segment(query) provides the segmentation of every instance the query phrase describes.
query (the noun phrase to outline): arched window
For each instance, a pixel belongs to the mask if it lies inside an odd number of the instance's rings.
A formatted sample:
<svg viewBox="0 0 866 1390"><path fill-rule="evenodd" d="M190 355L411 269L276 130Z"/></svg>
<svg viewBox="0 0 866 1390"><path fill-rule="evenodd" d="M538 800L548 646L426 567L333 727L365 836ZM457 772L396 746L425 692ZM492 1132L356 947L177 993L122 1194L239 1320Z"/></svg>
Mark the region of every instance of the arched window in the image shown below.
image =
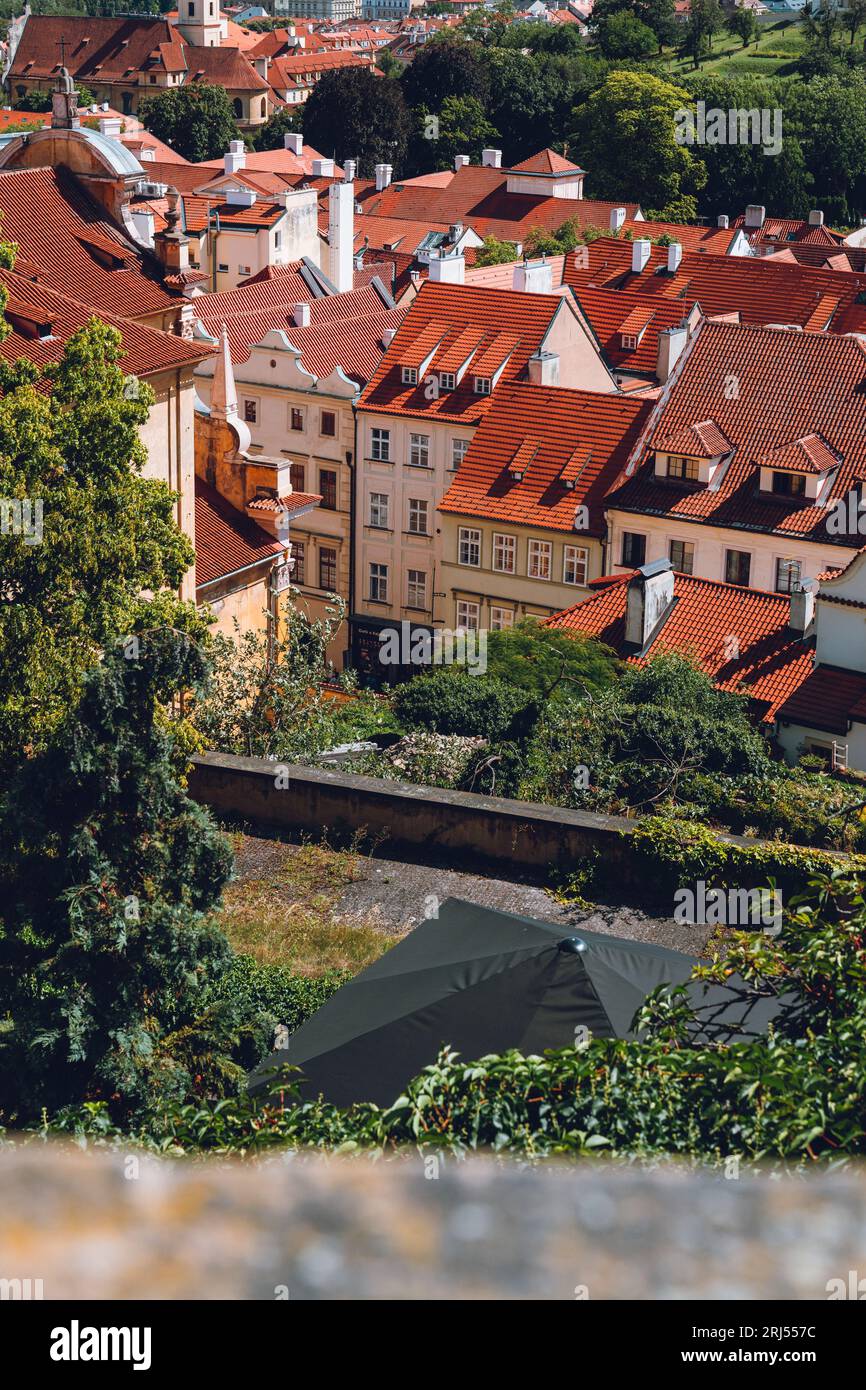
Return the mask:
<svg viewBox="0 0 866 1390"><path fill-rule="evenodd" d="M16 89L17 97L22 98L26 96L26 87L22 85L18 85Z"/></svg>
<svg viewBox="0 0 866 1390"><path fill-rule="evenodd" d="M261 100L261 114L262 118L266 118L266 99L263 97Z"/></svg>
<svg viewBox="0 0 866 1390"><path fill-rule="evenodd" d="M239 118L243 118L243 105L241 99L235 99L233 102L233 107L234 115Z"/></svg>
<svg viewBox="0 0 866 1390"><path fill-rule="evenodd" d="M123 114L132 114L132 95L128 92L124 92L122 95L122 110Z"/></svg>

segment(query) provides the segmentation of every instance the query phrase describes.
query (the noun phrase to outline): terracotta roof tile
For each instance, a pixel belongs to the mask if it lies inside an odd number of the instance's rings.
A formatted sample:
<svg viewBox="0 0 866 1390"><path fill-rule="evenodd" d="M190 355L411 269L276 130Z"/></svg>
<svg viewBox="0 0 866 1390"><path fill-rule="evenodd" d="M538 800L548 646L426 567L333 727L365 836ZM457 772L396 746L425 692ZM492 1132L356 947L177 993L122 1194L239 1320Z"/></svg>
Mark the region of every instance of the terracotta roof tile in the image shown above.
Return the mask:
<svg viewBox="0 0 866 1390"><path fill-rule="evenodd" d="M197 588L245 569L262 561L271 560L283 552L285 548L251 518L239 512L214 488L197 476L195 482L195 535Z"/></svg>

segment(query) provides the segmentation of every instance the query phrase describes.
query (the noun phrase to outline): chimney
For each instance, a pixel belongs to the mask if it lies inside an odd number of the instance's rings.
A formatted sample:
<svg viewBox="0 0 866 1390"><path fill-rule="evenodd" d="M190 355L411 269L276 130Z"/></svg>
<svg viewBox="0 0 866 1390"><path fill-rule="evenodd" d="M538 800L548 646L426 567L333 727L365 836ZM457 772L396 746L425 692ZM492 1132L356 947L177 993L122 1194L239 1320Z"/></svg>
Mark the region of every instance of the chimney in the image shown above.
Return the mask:
<svg viewBox="0 0 866 1390"><path fill-rule="evenodd" d="M622 206L611 209L609 221L610 230L617 233L622 227L626 219L626 209Z"/></svg>
<svg viewBox="0 0 866 1390"><path fill-rule="evenodd" d="M333 158L319 158L312 161L312 176L322 178L334 176L335 168L335 163Z"/></svg>
<svg viewBox="0 0 866 1390"><path fill-rule="evenodd" d="M810 226L822 226L824 222L824 215L823 211L815 209L809 211L808 222Z"/></svg>
<svg viewBox="0 0 866 1390"><path fill-rule="evenodd" d="M391 344L394 338L396 331L396 329L392 327L385 327L381 336L381 342L384 349L387 349Z"/></svg>
<svg viewBox="0 0 866 1390"><path fill-rule="evenodd" d="M745 227L753 230L762 228L765 220L766 212L765 207L760 205L751 204L746 207L745 216Z"/></svg>
<svg viewBox="0 0 866 1390"><path fill-rule="evenodd" d="M353 159L345 161L343 166L344 170L344 179L347 184L352 184L356 177L357 161Z"/></svg>
<svg viewBox="0 0 866 1390"><path fill-rule="evenodd" d="M104 136L115 139L120 139L122 132L122 123L120 117L101 116L98 122L99 132Z"/></svg>
<svg viewBox="0 0 866 1390"><path fill-rule="evenodd" d="M555 387L559 385L559 370L560 360L558 354L539 350L528 358L528 373L530 383L539 386Z"/></svg>
<svg viewBox="0 0 866 1390"><path fill-rule="evenodd" d="M452 243L456 243L462 237L464 230L464 226L462 222L457 222L449 225L449 239Z"/></svg>
<svg viewBox="0 0 866 1390"><path fill-rule="evenodd" d="M495 168L501 168L502 151L498 149L486 148L482 150L482 167Z"/></svg>
<svg viewBox="0 0 866 1390"><path fill-rule="evenodd" d="M460 169L468 165L470 162L469 155L459 154L454 157L454 168L455 172L459 172Z"/></svg>
<svg viewBox="0 0 866 1390"><path fill-rule="evenodd" d="M381 192L390 185L393 171L391 164L377 164L375 167L375 186L377 192Z"/></svg>
<svg viewBox="0 0 866 1390"><path fill-rule="evenodd" d="M640 274L649 262L651 250L651 242L647 239L637 239L632 244L632 273L636 274Z"/></svg>
<svg viewBox="0 0 866 1390"><path fill-rule="evenodd" d="M303 135L299 132L286 132L284 135L284 148L290 151L297 156L301 156L303 152Z"/></svg>
<svg viewBox="0 0 866 1390"><path fill-rule="evenodd" d="M292 316L293 324L298 327L305 327L310 325L310 304L307 302L300 302L293 305Z"/></svg>
<svg viewBox="0 0 866 1390"><path fill-rule="evenodd" d="M626 607L625 642L636 650L642 651L668 610L674 598L674 575L669 558L664 558L641 567L628 584Z"/></svg>
<svg viewBox="0 0 866 1390"><path fill-rule="evenodd" d="M658 338L656 375L660 383L667 381L688 340L688 331L684 322L678 326L659 331Z"/></svg>
<svg viewBox="0 0 866 1390"><path fill-rule="evenodd" d="M720 214L717 219L717 227L721 229L729 229L729 216L726 214Z"/></svg>
<svg viewBox="0 0 866 1390"><path fill-rule="evenodd" d="M667 268L669 273L675 273L679 267L682 259L682 245L678 242L671 242L667 248Z"/></svg>
<svg viewBox="0 0 866 1390"><path fill-rule="evenodd" d="M354 238L354 203L353 184L345 182L331 183L328 191L329 209L328 237L329 241L328 264L329 277L339 293L349 291L354 287L352 255Z"/></svg>
<svg viewBox="0 0 866 1390"><path fill-rule="evenodd" d="M814 620L816 590L814 581L806 579L794 587L790 594L790 602L788 628L804 636Z"/></svg>
<svg viewBox="0 0 866 1390"><path fill-rule="evenodd" d="M552 293L552 265L545 260L530 262L525 260L514 266L512 282L512 288L516 291L531 293Z"/></svg>
<svg viewBox="0 0 866 1390"><path fill-rule="evenodd" d="M242 140L230 141L229 148L224 157L224 170L226 174L231 174L240 169L245 168L246 158L245 147Z"/></svg>
<svg viewBox="0 0 866 1390"><path fill-rule="evenodd" d="M155 253L167 273L176 274L189 267L189 241L180 229L180 194L174 186L167 186L165 195L167 204L165 216L166 227L154 234L153 243Z"/></svg>
<svg viewBox="0 0 866 1390"><path fill-rule="evenodd" d="M462 285L465 281L465 257L460 253L454 253L447 255L431 253L428 265L428 277L431 282L458 284Z"/></svg>

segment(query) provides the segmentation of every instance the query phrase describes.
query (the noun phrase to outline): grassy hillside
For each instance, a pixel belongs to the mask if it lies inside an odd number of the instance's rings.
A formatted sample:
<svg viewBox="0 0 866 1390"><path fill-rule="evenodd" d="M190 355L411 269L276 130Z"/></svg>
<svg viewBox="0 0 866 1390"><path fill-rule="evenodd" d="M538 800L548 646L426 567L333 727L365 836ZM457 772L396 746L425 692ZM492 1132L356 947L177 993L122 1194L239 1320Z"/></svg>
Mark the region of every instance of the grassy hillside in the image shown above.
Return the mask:
<svg viewBox="0 0 866 1390"><path fill-rule="evenodd" d="M673 49L665 53L666 65L673 76L687 76L696 72L734 77L747 74L764 76L789 75L794 71L794 65L803 48L803 32L796 19L777 19L773 17L762 25L757 41L744 49L740 40L723 31L714 38L712 55L705 58L696 71L690 58L679 57Z"/></svg>

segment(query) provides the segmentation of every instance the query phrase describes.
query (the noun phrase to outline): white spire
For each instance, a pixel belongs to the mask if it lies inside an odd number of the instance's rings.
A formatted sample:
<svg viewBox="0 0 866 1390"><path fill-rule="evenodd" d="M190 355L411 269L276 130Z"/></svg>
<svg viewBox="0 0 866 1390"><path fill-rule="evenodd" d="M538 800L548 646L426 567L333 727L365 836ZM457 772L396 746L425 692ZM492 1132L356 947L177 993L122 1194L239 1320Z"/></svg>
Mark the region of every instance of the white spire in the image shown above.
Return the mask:
<svg viewBox="0 0 866 1390"><path fill-rule="evenodd" d="M219 343L219 348L214 371L210 408L212 417L223 419L237 418L238 403L229 343L225 322L223 323Z"/></svg>

